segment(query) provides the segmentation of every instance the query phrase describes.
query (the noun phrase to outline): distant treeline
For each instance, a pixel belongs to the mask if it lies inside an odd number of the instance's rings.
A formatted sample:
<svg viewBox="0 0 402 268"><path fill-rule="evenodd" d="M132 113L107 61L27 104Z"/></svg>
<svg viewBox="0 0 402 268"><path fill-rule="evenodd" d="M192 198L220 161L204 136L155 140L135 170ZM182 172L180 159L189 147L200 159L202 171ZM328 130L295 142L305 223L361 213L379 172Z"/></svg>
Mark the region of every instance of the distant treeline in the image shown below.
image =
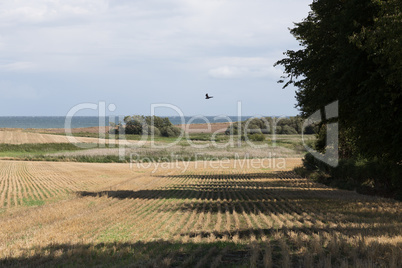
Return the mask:
<svg viewBox="0 0 402 268"><path fill-rule="evenodd" d="M225 134L230 135L236 135L240 133L243 135L248 134L303 134L315 134L317 130L315 126L311 125L306 126L303 131L303 125L304 119L299 116L293 116L295 117L277 118L273 117L251 118L247 120L240 123L234 123L229 126L225 133Z"/></svg>
<svg viewBox="0 0 402 268"><path fill-rule="evenodd" d="M318 126L308 125L303 130L303 124L304 120L299 116L295 116L293 117L271 117L251 118L240 123L236 122L230 125L225 132L226 135L237 135L240 133L241 135L270 134L274 133L277 134L315 134ZM118 124L111 123L112 128L111 133L117 134L121 133L137 135L151 135L167 137L176 137L180 135L182 130L171 123L168 117L149 116L137 115L123 117L125 121Z"/></svg>
<svg viewBox="0 0 402 268"><path fill-rule="evenodd" d="M113 130L112 128L111 132L116 134L124 132L125 134L144 135L151 135L169 137L176 137L180 135L182 130L171 123L168 117L149 116L137 115L127 116L124 119L124 125L121 121L118 125L112 124Z"/></svg>

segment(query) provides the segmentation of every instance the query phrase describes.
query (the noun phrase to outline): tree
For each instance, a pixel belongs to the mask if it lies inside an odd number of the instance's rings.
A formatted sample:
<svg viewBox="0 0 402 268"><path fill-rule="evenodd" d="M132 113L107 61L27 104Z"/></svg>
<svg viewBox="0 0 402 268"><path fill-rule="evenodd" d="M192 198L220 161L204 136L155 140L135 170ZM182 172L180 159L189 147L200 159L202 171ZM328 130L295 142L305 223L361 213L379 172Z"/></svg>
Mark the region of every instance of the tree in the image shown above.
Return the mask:
<svg viewBox="0 0 402 268"><path fill-rule="evenodd" d="M144 116L126 116L124 119L124 120L126 124L125 129L125 133L128 134L142 135L143 134L143 130L145 126Z"/></svg>
<svg viewBox="0 0 402 268"><path fill-rule="evenodd" d="M402 117L402 8L402 1L398 0L390 0L386 1L377 1L380 10L372 25L366 27L362 27L362 31L353 35L350 40L360 49L367 53L369 59L375 64L376 68L371 71L370 80L364 81L364 86L366 90L363 95L364 99L360 102L375 113L367 121L364 113L360 113L357 120L364 121L372 126L373 131L379 134L373 137L379 140L378 146L374 146L370 135L365 135L363 128L357 134L361 136L362 146L367 148L363 152L372 156L379 155L397 162L402 160Z"/></svg>
<svg viewBox="0 0 402 268"><path fill-rule="evenodd" d="M284 88L292 84L297 88L296 94L297 104L304 117L309 115L335 101L339 100L339 142L341 157L363 157L369 159L378 159L397 170L401 170L402 156L402 16L402 0L314 0L311 6L311 11L303 21L295 24L291 32L299 42L301 49L296 51L290 50L284 53L286 57L275 64L285 67L285 76L279 82L285 83ZM325 138L323 131L328 122L323 118L319 137ZM316 145L321 148L325 143L319 140Z"/></svg>
<svg viewBox="0 0 402 268"><path fill-rule="evenodd" d="M387 82L387 84L401 87L402 83L402 29L401 25L402 19L402 1L398 0L389 0L387 1L380 1L379 5L381 8L378 18L375 18L375 21L372 27L363 27L362 31L354 35L352 39L359 47L367 52L370 58L374 60L381 67L376 70ZM392 97L394 102L402 93L401 91L400 91L395 93Z"/></svg>
<svg viewBox="0 0 402 268"><path fill-rule="evenodd" d="M296 96L302 115L306 116L334 101L339 100L339 111L340 135L348 135L348 145L352 151L356 149L361 153L370 157L381 156L396 162L402 159L401 141L402 117L400 104L401 100L401 61L390 61L392 55L396 54L399 60L401 56L401 10L394 7L400 6L401 1L355 0L344 1L340 0L316 0L311 5L311 11L303 22L297 23L291 32L300 43L303 48L297 51L289 50L284 54L288 57L275 63L285 67L286 81L285 87L291 84L295 85L298 89ZM393 25L396 30L392 30L386 25Z"/></svg>
<svg viewBox="0 0 402 268"><path fill-rule="evenodd" d="M170 121L168 117L163 118L155 116L148 116L135 115L131 116L127 116L123 119L126 124L125 129L125 134L148 135L162 136L169 137L178 137L181 133L181 129L173 125Z"/></svg>
<svg viewBox="0 0 402 268"><path fill-rule="evenodd" d="M297 131L292 127L288 125L284 125L281 130L280 134L297 134Z"/></svg>

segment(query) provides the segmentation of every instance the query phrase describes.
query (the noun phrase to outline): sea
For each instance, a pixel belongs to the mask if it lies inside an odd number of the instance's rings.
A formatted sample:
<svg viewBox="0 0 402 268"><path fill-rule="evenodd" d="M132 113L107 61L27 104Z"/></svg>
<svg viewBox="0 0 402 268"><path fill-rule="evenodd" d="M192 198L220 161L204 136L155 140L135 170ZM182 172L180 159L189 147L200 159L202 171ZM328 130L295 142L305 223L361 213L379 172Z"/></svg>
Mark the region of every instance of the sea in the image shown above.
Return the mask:
<svg viewBox="0 0 402 268"><path fill-rule="evenodd" d="M122 120L125 116L110 116L106 117L88 116L76 116L69 118L64 117L66 116L0 116L0 128L17 128L26 129L33 128L31 129L46 128L64 128L66 120L67 119L71 119L71 128L95 127L100 126L108 126L112 123L117 123ZM182 122L194 124L203 123L207 123L234 122L247 120L253 116L229 116L225 117L215 116L186 116L182 118L179 116L165 116L175 125L181 124Z"/></svg>

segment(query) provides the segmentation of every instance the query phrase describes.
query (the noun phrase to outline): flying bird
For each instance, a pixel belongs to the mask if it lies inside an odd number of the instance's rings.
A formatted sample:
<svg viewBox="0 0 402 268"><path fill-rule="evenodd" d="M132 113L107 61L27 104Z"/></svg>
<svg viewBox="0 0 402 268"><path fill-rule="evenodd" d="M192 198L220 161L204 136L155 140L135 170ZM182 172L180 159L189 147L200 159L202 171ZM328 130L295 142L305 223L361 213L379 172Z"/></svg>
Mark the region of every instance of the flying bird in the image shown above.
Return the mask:
<svg viewBox="0 0 402 268"><path fill-rule="evenodd" d="M214 97L212 96L208 96L208 94L207 92L205 99L209 99Z"/></svg>

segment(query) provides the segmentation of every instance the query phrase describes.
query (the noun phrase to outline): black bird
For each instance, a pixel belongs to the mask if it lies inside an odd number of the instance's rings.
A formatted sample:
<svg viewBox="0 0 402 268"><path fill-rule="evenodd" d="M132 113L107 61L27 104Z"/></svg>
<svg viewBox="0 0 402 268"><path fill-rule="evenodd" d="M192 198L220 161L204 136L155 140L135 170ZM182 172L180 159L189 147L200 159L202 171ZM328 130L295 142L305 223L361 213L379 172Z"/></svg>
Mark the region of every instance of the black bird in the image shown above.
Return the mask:
<svg viewBox="0 0 402 268"><path fill-rule="evenodd" d="M205 99L209 99L214 97L212 96L208 96L208 94L207 92Z"/></svg>

